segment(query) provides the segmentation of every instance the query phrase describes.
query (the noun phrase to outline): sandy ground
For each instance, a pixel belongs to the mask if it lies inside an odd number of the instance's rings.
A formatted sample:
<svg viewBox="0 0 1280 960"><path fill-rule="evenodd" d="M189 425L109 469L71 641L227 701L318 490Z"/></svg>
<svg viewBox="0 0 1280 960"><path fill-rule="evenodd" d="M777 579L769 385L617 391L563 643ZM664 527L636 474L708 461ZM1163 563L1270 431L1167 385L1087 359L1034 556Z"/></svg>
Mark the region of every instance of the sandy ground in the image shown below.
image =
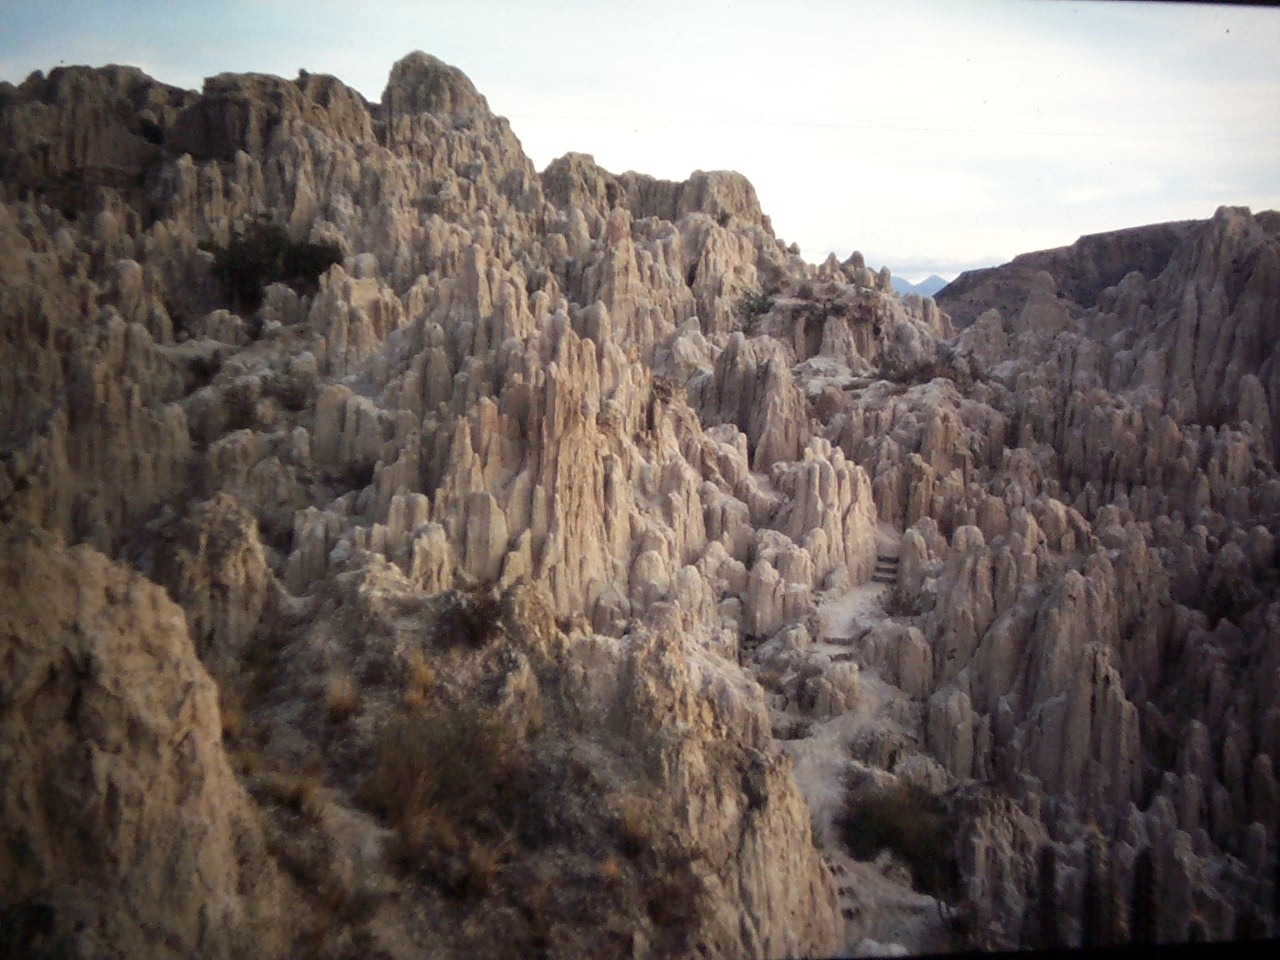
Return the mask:
<svg viewBox="0 0 1280 960"><path fill-rule="evenodd" d="M818 610L821 632L814 644L820 648L848 644L851 638L856 637L885 616L881 602L890 589L886 584L866 583L853 588L820 604Z"/></svg>

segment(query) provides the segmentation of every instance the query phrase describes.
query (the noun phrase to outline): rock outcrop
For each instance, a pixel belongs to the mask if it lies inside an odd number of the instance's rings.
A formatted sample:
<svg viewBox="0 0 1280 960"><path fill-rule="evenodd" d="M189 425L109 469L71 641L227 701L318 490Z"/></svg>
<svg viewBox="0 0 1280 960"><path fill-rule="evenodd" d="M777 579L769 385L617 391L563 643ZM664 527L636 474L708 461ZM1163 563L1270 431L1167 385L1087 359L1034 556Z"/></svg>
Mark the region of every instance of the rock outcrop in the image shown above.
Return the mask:
<svg viewBox="0 0 1280 960"><path fill-rule="evenodd" d="M124 953L162 957L284 955L284 893L254 808L223 753L217 689L198 659L180 610L155 584L85 545L67 550L43 533L13 529L0 541L0 575L5 585L0 605L0 659L5 668L0 693L0 798L4 857L0 857L0 886L12 930L6 930L6 946L22 953L36 944L8 940L21 935L20 916L43 917L38 929L46 948L84 956Z"/></svg>

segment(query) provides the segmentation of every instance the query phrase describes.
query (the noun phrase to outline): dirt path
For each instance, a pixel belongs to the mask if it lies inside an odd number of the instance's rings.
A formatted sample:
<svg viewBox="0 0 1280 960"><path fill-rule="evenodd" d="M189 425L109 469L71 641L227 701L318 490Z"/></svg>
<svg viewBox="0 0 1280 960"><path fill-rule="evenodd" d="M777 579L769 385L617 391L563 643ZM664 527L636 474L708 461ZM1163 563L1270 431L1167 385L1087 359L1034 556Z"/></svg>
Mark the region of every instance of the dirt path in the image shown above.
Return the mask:
<svg viewBox="0 0 1280 960"><path fill-rule="evenodd" d="M850 758L849 743L867 734L901 727L893 717L908 713L893 706L905 695L870 671L862 671L859 701L855 708L825 722L813 722L807 736L784 744L795 760L794 777L810 809L814 832L836 875L845 925L843 952L851 956L898 955L947 951L953 946L936 899L914 891L901 868L885 855L874 862L857 862L845 852L839 839L837 821L845 799L847 777L863 765ZM886 616L882 603L891 589L885 584L865 583L824 601L818 606L820 632L809 649L809 656L825 663L848 658L867 631ZM877 531L877 553L896 557L900 535L885 523ZM799 713L773 711L791 721L800 720Z"/></svg>

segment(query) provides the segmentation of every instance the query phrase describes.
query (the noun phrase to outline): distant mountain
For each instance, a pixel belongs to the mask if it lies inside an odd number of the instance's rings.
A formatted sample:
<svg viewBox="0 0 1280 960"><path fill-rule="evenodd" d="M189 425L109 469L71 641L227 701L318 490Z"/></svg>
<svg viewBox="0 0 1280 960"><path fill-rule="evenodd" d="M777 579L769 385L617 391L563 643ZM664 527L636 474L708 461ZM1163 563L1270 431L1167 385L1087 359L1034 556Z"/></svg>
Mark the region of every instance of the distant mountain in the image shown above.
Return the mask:
<svg viewBox="0 0 1280 960"><path fill-rule="evenodd" d="M891 277L892 290L900 294L917 293L923 296L932 296L947 285L948 281L934 273L916 285L898 277Z"/></svg>

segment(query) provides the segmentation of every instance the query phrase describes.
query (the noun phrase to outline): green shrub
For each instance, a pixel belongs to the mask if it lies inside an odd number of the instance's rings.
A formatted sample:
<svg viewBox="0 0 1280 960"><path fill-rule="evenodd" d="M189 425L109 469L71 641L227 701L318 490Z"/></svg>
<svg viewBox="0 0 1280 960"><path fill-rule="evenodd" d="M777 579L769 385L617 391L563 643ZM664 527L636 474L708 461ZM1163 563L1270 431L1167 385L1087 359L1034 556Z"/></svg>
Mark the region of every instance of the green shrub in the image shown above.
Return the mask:
<svg viewBox="0 0 1280 960"><path fill-rule="evenodd" d="M775 300L766 296L760 291L752 291L747 293L741 302L739 312L744 321L749 322L772 309Z"/></svg>
<svg viewBox="0 0 1280 960"><path fill-rule="evenodd" d="M951 838L952 828L941 800L917 786L898 783L887 788L855 787L847 795L845 807L837 821L839 834L850 855L859 860L872 860L881 850L888 850L902 859L911 870L914 884L920 890L935 897L954 890L959 880L958 867Z"/></svg>
<svg viewBox="0 0 1280 960"><path fill-rule="evenodd" d="M226 247L211 247L215 257L213 270L229 302L237 309L255 310L261 303L266 285L282 281L299 292L314 292L320 276L332 265L343 262L342 249L334 242L316 244L292 240L282 226L261 218L236 232Z"/></svg>

